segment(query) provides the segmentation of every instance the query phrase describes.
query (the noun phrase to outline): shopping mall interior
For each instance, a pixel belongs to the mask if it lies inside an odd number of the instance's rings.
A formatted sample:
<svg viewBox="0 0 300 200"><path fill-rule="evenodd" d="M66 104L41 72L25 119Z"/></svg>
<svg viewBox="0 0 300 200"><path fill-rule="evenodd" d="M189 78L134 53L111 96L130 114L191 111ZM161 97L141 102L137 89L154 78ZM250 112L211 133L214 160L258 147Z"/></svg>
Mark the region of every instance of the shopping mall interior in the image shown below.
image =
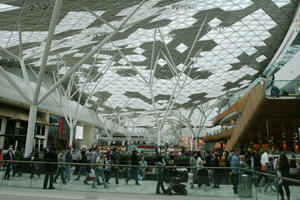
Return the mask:
<svg viewBox="0 0 300 200"><path fill-rule="evenodd" d="M26 199L157 199L291 199L300 200L300 154L299 150L300 112L300 0L0 0L0 198L9 200Z"/></svg>

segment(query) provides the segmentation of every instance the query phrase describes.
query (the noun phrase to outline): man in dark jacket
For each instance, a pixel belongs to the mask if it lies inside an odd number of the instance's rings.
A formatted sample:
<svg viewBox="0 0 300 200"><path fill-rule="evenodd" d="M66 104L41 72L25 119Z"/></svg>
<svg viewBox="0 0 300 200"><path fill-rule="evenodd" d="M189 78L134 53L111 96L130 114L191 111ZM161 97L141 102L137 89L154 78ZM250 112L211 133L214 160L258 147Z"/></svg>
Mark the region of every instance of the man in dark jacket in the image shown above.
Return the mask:
<svg viewBox="0 0 300 200"><path fill-rule="evenodd" d="M45 165L45 176L43 188L47 190L49 175L50 177L49 189L56 189L53 186L54 173L55 174L57 168L57 164L53 164L47 163ZM58 158L54 148L52 146L49 151L45 154L44 159L45 162L53 162L57 163L58 162Z"/></svg>
<svg viewBox="0 0 300 200"><path fill-rule="evenodd" d="M11 166L12 168L12 162L7 162L5 163L6 169L5 174L3 179L5 180L9 180L10 176ZM12 147L10 147L4 157L4 160L10 160L10 161L14 160L14 156Z"/></svg>
<svg viewBox="0 0 300 200"><path fill-rule="evenodd" d="M206 153L204 167L211 167L211 156L209 151L206 151ZM205 181L207 186L210 186L210 182L208 173L208 169L207 171L206 169L205 176L206 181Z"/></svg>
<svg viewBox="0 0 300 200"><path fill-rule="evenodd" d="M73 180L78 181L80 178L81 174L84 174L85 175L88 170L87 171L87 166L84 165L80 165L79 168L78 175L76 179ZM86 154L86 150L84 147L81 151L81 156L80 163L88 163L87 157Z"/></svg>
<svg viewBox="0 0 300 200"><path fill-rule="evenodd" d="M287 157L284 153L281 153L279 160L279 164L278 169L281 174L282 177L289 177L290 168L289 163ZM290 200L290 195L289 182L285 180L281 179L280 178L278 185L279 194L280 194L282 200L284 200L284 198L283 187L284 187L286 191L287 199Z"/></svg>
<svg viewBox="0 0 300 200"><path fill-rule="evenodd" d="M137 150L133 150L131 158L131 164L132 166L128 173L127 179L126 180L126 184L128 184L128 181L133 178L134 180L135 178L135 183L136 185L140 185L138 181L138 169L139 168L135 167L139 165L138 161L139 162L137 154L138 153Z"/></svg>
<svg viewBox="0 0 300 200"><path fill-rule="evenodd" d="M111 156L112 164L116 165L119 164L119 151L116 147L113 151L113 152ZM118 173L118 167L116 166L114 167L112 167L112 174L114 175L116 184L118 185L119 184L118 175L119 171Z"/></svg>

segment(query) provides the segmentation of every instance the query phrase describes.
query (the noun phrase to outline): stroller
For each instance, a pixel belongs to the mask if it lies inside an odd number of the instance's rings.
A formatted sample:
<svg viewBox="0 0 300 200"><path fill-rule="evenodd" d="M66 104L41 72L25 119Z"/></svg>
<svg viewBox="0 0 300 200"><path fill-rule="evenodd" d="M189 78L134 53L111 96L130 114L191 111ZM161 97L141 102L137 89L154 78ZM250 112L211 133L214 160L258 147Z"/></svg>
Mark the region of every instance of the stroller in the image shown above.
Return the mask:
<svg viewBox="0 0 300 200"><path fill-rule="evenodd" d="M187 195L186 185L185 185L180 182L186 182L187 180L187 176L188 172L187 169L174 169L174 171L168 175L171 175L168 177L172 177L170 181L169 180L170 185L169 186L166 190L166 194L172 195L173 194L183 195Z"/></svg>

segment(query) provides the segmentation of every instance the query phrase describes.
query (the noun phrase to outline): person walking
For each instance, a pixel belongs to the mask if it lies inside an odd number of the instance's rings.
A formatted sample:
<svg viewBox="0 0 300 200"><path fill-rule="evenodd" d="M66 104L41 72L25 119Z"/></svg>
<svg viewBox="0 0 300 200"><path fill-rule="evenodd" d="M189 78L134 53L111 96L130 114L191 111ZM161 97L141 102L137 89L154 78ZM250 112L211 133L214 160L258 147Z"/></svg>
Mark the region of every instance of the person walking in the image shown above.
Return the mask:
<svg viewBox="0 0 300 200"><path fill-rule="evenodd" d="M13 163L11 162L6 162L5 164L6 168L4 177L3 179L5 180L9 180L10 178L10 174L11 168ZM4 160L9 161L15 160L14 159L13 151L12 147L10 147L4 157Z"/></svg>
<svg viewBox="0 0 300 200"><path fill-rule="evenodd" d="M208 151L206 151L205 160L204 167L211 167L211 159L210 152ZM206 169L205 172L205 178L206 186L210 186L210 180L209 175L210 177L209 172L211 171L210 169Z"/></svg>
<svg viewBox="0 0 300 200"><path fill-rule="evenodd" d="M261 164L262 168L261 167L262 172L266 172L267 171L267 167L269 162L269 149L266 149L264 153L263 153L261 157L261 162L260 160ZM260 186L259 190L261 191L261 189L265 183L267 179L267 177L265 176L263 176L260 182L259 186Z"/></svg>
<svg viewBox="0 0 300 200"><path fill-rule="evenodd" d="M233 169L232 170L232 174L231 178L233 186L233 190L235 194L238 194L238 185L239 173L240 173L239 169L235 169L233 168L241 167L240 160L240 156L239 158L240 152L240 150L236 150L234 156L232 158L231 165Z"/></svg>
<svg viewBox="0 0 300 200"><path fill-rule="evenodd" d="M114 149L111 156L111 160L113 165L118 165L119 163L119 150L116 148L114 148ZM115 179L116 186L117 185L119 184L119 179L118 181L119 175L119 167L117 166L113 166L111 167L112 173L114 175Z"/></svg>
<svg viewBox="0 0 300 200"><path fill-rule="evenodd" d="M267 177L267 184L265 185L264 192L267 192L268 189L271 185L271 187L273 190L273 191L277 191L276 184L275 186L275 181L273 177ZM274 163L273 165L274 161L274 160L271 156L269 159L269 163L267 169L267 173L271 174L275 174ZM273 185L274 187L273 189L272 187Z"/></svg>
<svg viewBox="0 0 300 200"><path fill-rule="evenodd" d="M39 164L33 163L31 163L30 168L31 176L30 174L30 179L34 178L34 174L35 174L39 175L37 176L40 177L40 173ZM38 148L37 150L36 148L31 158L31 161L36 162L40 161L39 156Z"/></svg>
<svg viewBox="0 0 300 200"><path fill-rule="evenodd" d="M55 151L54 147L50 147L49 151L45 153L44 160L46 162L45 167L45 177L43 187L45 189L47 189L49 177L50 177L49 188L50 189L55 189L55 187L53 187L53 183L54 175L56 171L57 167L57 164L53 164L56 163L57 163L58 159L57 155ZM49 162L53 162L53 163L49 163Z"/></svg>
<svg viewBox="0 0 300 200"><path fill-rule="evenodd" d="M84 174L85 175L87 171L87 166L83 165L80 165L79 167L78 174L77 178L73 180L78 181L79 181L81 174ZM83 147L80 153L81 157L80 159L80 163L84 163L83 164L88 162L86 154L86 149L84 148Z"/></svg>
<svg viewBox="0 0 300 200"><path fill-rule="evenodd" d="M214 170L213 175L213 180L214 184L213 188L219 188L219 184L221 176L220 173L221 175L220 169L214 169L213 172ZM215 167L220 167L218 154L216 153L213 154L212 166Z"/></svg>
<svg viewBox="0 0 300 200"><path fill-rule="evenodd" d="M66 152L65 159L67 164L66 169L66 173L65 180L66 182L70 182L71 176L71 167L70 163L72 163L73 158L72 154L71 149L69 146L67 149L67 154Z"/></svg>
<svg viewBox="0 0 300 200"><path fill-rule="evenodd" d="M161 156L157 156L157 160L156 165L157 166L156 171L157 183L156 190L156 194L161 194L160 191L160 187L165 195L166 193L166 191L164 187L163 180L163 169L164 171L163 167L167 165L166 164L164 160Z"/></svg>
<svg viewBox="0 0 300 200"><path fill-rule="evenodd" d="M261 171L262 167L260 160L261 162L261 152L258 150L259 151L255 152L253 160L254 160L254 171ZM257 174L254 175L255 179L255 186L258 187L259 185L260 176Z"/></svg>
<svg viewBox="0 0 300 200"><path fill-rule="evenodd" d="M15 177L16 173L18 175L16 176L21 176L22 172L22 163L14 163L12 166L13 171L12 176L13 177ZM21 151L17 149L16 149L14 153L14 160L18 161L22 161L23 159L23 155Z"/></svg>
<svg viewBox="0 0 300 200"><path fill-rule="evenodd" d="M191 183L191 188L194 188L194 183L195 181L193 180L196 180L196 172L197 162L196 157L197 159L197 155L195 152L191 157L189 163L191 168L190 169L190 173L192 177L191 178L190 185Z"/></svg>
<svg viewBox="0 0 300 200"><path fill-rule="evenodd" d="M95 164L100 154L100 148L101 147L97 146L93 148L91 155L90 162L91 164ZM91 178L90 175L93 174L96 176L96 173L94 169L96 167L91 166L88 174L83 182L84 184L88 184L88 182L90 179ZM100 185L101 184L97 178L97 183ZM95 173L92 172L94 171ZM95 181L95 176L94 179Z"/></svg>
<svg viewBox="0 0 300 200"><path fill-rule="evenodd" d="M99 149L98 148L99 156L96 159L95 163L98 165L94 166L95 171L95 175L92 185L93 188L96 188L95 183L97 182L98 185L100 185L99 177L100 175L105 189L108 188L106 182L105 183L104 168L104 158L105 160L103 153L101 152L99 152L101 150Z"/></svg>
<svg viewBox="0 0 300 200"><path fill-rule="evenodd" d="M139 160L139 164L141 167L139 169L139 173L141 176L143 181L145 179L146 175L146 173L147 161L146 161L144 156L142 156L140 162Z"/></svg>
<svg viewBox="0 0 300 200"><path fill-rule="evenodd" d="M199 188L203 185L201 184L206 184L206 170L202 167L204 167L204 163L206 163L202 160L201 155L201 153L199 152L197 156L197 164L198 180L198 188Z"/></svg>
<svg viewBox="0 0 300 200"><path fill-rule="evenodd" d="M283 177L289 177L289 173L290 169L289 163L287 157L284 153L281 153L279 162L278 169L280 173L279 175L281 175ZM284 200L283 186L286 192L287 200L291 199L290 198L290 192L289 185L288 181L281 179L280 178L278 185L279 192L281 197L281 200Z"/></svg>
<svg viewBox="0 0 300 200"><path fill-rule="evenodd" d="M109 182L111 175L112 171L111 164L112 164L111 157L110 153L108 153L104 160L105 168L104 167L105 182L109 184Z"/></svg>
<svg viewBox="0 0 300 200"><path fill-rule="evenodd" d="M138 161L138 157L137 154L138 154L137 150L133 150L131 157L131 166L132 164L130 171L129 169L128 175L125 181L128 186L128 182L130 179L134 179L135 181L135 185L140 185L138 181L138 170L137 166L139 165Z"/></svg>
<svg viewBox="0 0 300 200"><path fill-rule="evenodd" d="M58 168L57 173L54 179L54 183L57 183L57 179L60 175L61 177L61 179L64 185L65 183L66 185L65 176L66 163L65 150L60 150L59 154L58 155Z"/></svg>

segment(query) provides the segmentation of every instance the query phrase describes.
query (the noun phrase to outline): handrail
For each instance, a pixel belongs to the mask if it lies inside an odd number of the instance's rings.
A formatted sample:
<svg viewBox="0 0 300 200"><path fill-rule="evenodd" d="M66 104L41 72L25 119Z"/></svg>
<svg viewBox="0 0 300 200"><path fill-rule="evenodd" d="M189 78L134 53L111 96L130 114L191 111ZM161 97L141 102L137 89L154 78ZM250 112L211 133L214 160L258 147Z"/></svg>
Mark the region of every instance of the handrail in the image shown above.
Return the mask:
<svg viewBox="0 0 300 200"><path fill-rule="evenodd" d="M121 167L128 167L147 168L178 168L197 169L217 169L215 170L223 169L230 170L234 169L252 173L255 174L259 174L264 176L271 177L284 180L295 183L300 184L300 180L280 176L263 172L257 171L250 169L239 167L209 167L183 166L160 166L152 165L142 166L138 165L112 164L89 163L63 163L53 162L33 161L27 161L7 160L1 160L0 162L14 163L41 164L66 165L91 166L93 167L98 166L102 166Z"/></svg>

